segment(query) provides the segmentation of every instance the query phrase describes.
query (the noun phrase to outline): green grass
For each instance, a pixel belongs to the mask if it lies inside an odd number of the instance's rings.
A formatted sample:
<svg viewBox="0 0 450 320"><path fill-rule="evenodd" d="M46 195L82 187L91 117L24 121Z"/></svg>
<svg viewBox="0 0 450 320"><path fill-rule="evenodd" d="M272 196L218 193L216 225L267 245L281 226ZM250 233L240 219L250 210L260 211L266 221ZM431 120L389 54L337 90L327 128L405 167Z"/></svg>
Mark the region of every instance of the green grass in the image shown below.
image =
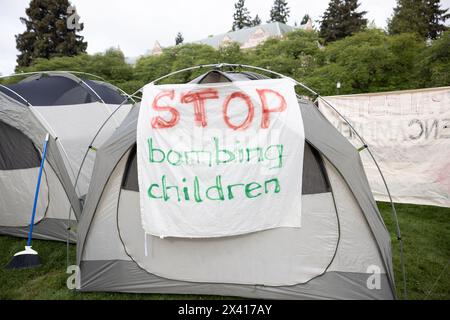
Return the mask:
<svg viewBox="0 0 450 320"><path fill-rule="evenodd" d="M450 208L397 204L396 207L404 245L404 255L407 277L407 286L408 298L417 300L428 299L450 299ZM399 247L396 237L392 236L394 270L398 296L403 298L402 291L403 286L400 263ZM395 228L390 209L390 203L378 203L388 229L394 233Z"/></svg>
<svg viewBox="0 0 450 320"><path fill-rule="evenodd" d="M450 299L450 266L445 270L446 266L450 263L450 209L427 206L403 205L396 205L403 237L408 281L408 299ZM226 297L183 295L102 293L81 293L66 289L66 244L48 241L34 241L34 247L38 250L44 266L34 269L11 271L0 268L0 299L158 299L226 299ZM0 266L6 265L14 253L23 250L25 240L0 235ZM392 239L394 256L394 264L398 296L402 297L402 280L399 256L398 243L394 235ZM395 230L388 204L380 202L379 206L389 230ZM74 261L75 246L71 246L71 261Z"/></svg>

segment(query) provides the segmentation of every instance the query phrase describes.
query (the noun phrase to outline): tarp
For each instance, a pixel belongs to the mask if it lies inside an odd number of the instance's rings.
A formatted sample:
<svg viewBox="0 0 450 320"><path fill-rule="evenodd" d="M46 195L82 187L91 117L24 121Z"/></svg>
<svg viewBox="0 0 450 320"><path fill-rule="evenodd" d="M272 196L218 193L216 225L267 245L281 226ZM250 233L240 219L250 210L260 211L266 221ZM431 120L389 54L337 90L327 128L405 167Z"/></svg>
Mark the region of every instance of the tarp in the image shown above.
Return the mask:
<svg viewBox="0 0 450 320"><path fill-rule="evenodd" d="M163 237L186 237L193 238L231 236L280 227L301 227L301 202L304 143L304 131L302 118L294 89L294 83L286 79L273 80L261 80L202 85L197 84L146 86L140 110L137 135L137 157L140 194L142 224L147 234Z"/></svg>
<svg viewBox="0 0 450 320"><path fill-rule="evenodd" d="M366 141L370 147L387 181L394 202L450 207L450 87L380 93L325 97L339 112L345 116ZM384 201L388 200L387 192L374 163L366 151L361 151L361 155L370 184L376 200ZM319 99L319 109L325 116L356 148L360 148L362 144L346 123L329 107Z"/></svg>

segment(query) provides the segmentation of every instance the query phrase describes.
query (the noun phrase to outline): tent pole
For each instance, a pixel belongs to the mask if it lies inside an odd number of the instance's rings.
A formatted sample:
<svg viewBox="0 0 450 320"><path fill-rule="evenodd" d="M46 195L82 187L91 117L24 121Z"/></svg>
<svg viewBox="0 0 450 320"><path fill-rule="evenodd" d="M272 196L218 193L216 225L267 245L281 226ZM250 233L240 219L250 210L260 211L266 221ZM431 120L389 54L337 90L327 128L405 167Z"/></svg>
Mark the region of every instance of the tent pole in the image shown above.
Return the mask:
<svg viewBox="0 0 450 320"><path fill-rule="evenodd" d="M11 75L0 76L0 80L1 79L12 77L26 76L30 75L43 74L82 74L97 78L98 79L106 82L107 81L103 78L99 76L92 74L84 72L74 71L62 71L56 70L58 71L42 71L28 72L9 74Z"/></svg>
<svg viewBox="0 0 450 320"><path fill-rule="evenodd" d="M14 94L22 100L29 106L31 107L32 106L30 102L28 102L25 98L15 91L1 84L0 83L0 87L5 89L10 92Z"/></svg>
<svg viewBox="0 0 450 320"><path fill-rule="evenodd" d="M63 74L86 75L95 78L104 82L108 82L105 79L97 75L91 73L76 71L69 71L57 70L55 71L38 71L32 72L16 73L8 75L2 76L0 76L0 79L3 79L11 77L17 77L30 75L45 74L51 75L53 74L57 75L59 74ZM114 87L120 91L122 95L124 95L130 97L125 91L118 87L114 85ZM95 93L98 97L97 93L88 86ZM135 102L133 98L131 96L131 100Z"/></svg>

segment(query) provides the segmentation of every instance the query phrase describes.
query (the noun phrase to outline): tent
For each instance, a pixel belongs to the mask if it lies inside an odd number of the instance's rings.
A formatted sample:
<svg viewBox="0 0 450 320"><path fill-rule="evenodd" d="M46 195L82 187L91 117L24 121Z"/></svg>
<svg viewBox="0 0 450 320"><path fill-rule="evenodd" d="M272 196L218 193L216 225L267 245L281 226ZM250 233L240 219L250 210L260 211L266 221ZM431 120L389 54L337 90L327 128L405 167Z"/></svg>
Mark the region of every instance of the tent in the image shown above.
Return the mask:
<svg viewBox="0 0 450 320"><path fill-rule="evenodd" d="M126 104L114 113L117 108L126 99L125 95L116 88L104 82L80 78L75 74L64 72L40 72L29 75L23 80L14 84L0 85L0 234L26 237L32 209L34 192L40 163L40 156L44 138L48 131L51 136L49 155L45 168L38 205L34 237L39 239L66 240L68 223L74 225L81 212L80 198L84 197L87 191L95 156L95 151L87 152L88 148L106 140L119 125L131 107ZM103 129L93 143L92 141L100 127L110 117L112 118ZM71 241L75 241L75 234L73 229L69 235Z"/></svg>
<svg viewBox="0 0 450 320"><path fill-rule="evenodd" d="M279 228L236 236L197 239L181 238L160 238L145 234L141 224L137 175L136 148L136 132L139 107L134 107L114 134L98 150L89 192L78 229L77 262L80 268L80 291L107 291L146 293L205 294L275 299L395 299L395 290L390 237L371 193L358 151L327 121L310 100L299 98L306 136L302 191L302 228ZM192 81L198 83L257 80L264 77L252 72L228 72L213 70ZM378 279L378 285L371 286L371 276Z"/></svg>

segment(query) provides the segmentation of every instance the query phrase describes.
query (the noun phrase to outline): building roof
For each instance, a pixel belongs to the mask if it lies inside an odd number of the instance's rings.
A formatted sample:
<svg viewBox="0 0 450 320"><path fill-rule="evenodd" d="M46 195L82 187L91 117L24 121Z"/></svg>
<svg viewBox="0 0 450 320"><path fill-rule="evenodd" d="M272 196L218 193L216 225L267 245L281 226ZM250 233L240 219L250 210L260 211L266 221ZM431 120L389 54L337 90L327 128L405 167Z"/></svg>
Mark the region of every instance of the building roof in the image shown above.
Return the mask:
<svg viewBox="0 0 450 320"><path fill-rule="evenodd" d="M239 30L221 34L197 41L195 42L198 43L209 45L213 47L218 48L225 43L236 42L240 44L241 46L246 47L245 44L249 44L250 48L250 43L252 39L256 36L256 38L261 38L280 37L287 33L295 30L296 28L287 25L279 22L274 22L272 23L264 24L253 27L244 28Z"/></svg>
<svg viewBox="0 0 450 320"><path fill-rule="evenodd" d="M297 27L293 27L279 22L274 22L246 28L217 35L196 41L190 43L204 44L211 46L217 49L230 43L237 42L243 50L244 49L253 48L262 43L270 38L279 38L292 31L301 29L308 31L313 30L313 27L311 19L306 23ZM147 53L143 56L154 55L160 55L163 51L163 47L156 41L153 48L147 51ZM126 59L128 63L134 64L140 57L130 57Z"/></svg>

